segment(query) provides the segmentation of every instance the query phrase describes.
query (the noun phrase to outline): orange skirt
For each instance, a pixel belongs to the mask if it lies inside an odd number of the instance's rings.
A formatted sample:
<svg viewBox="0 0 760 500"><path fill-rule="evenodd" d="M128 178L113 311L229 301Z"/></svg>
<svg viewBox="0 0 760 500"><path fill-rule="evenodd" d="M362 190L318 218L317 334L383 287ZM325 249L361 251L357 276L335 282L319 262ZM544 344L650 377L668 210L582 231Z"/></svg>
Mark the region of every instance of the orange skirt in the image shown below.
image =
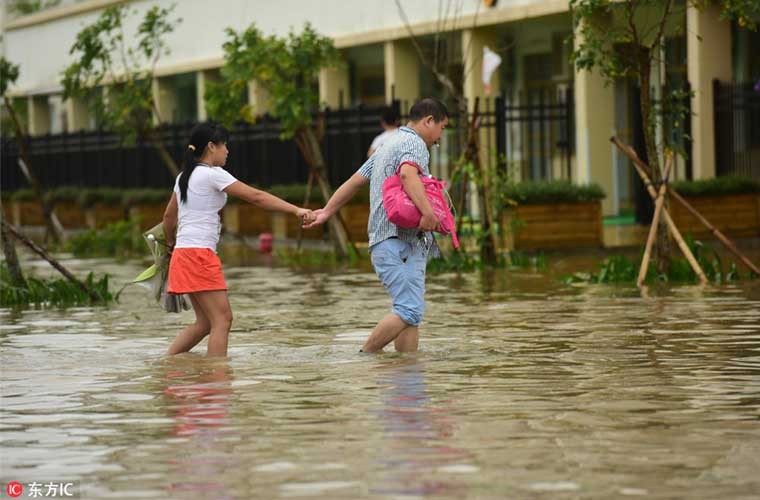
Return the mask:
<svg viewBox="0 0 760 500"><path fill-rule="evenodd" d="M207 248L175 248L172 254L169 267L167 292L174 294L183 294L207 291L228 290L223 274L220 260L215 252Z"/></svg>

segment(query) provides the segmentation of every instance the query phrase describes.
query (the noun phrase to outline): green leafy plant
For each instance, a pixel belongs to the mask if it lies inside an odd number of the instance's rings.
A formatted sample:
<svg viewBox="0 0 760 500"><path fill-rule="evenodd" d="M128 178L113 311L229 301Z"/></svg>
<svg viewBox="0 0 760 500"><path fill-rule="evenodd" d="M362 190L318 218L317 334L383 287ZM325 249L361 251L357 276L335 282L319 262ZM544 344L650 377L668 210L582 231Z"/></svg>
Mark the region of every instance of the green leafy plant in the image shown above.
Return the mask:
<svg viewBox="0 0 760 500"><path fill-rule="evenodd" d="M671 183L670 187L683 196L713 196L737 194L743 194L760 193L760 182L754 179L736 176L722 176L709 179L686 181L679 181Z"/></svg>
<svg viewBox="0 0 760 500"><path fill-rule="evenodd" d="M9 307L24 307L28 306L45 307L62 307L92 304L91 297L78 286L70 281L62 278L42 279L31 277L27 277L23 286L12 283L7 267L4 262L0 264L0 306ZM108 304L116 299L109 289L109 278L107 274L98 278L90 271L85 280L86 286L94 291L100 298L99 304Z"/></svg>
<svg viewBox="0 0 760 500"><path fill-rule="evenodd" d="M335 67L341 64L340 55L330 38L320 35L307 23L299 34L292 31L285 37L273 35L265 36L254 24L238 32L230 28L225 31L229 39L223 44L225 63L221 70L221 81L216 84L210 84L205 97L210 116L227 124L239 120L251 120L255 111L247 104L241 103L241 96L249 81L255 81L256 85L267 94L270 114L279 121L282 127L281 138L294 140L310 169L309 175L324 199L329 199L332 193L325 174L327 170L320 144L324 134L324 120L317 113L319 109L318 76L323 68ZM337 248L344 255L348 255L352 246L343 227L335 218L330 218L330 236L335 238Z"/></svg>
<svg viewBox="0 0 760 500"><path fill-rule="evenodd" d="M8 12L20 15L28 15L59 5L61 0L9 0L8 7Z"/></svg>
<svg viewBox="0 0 760 500"><path fill-rule="evenodd" d="M608 83L623 79L636 79L640 90L640 109L647 160L652 172L652 183L663 179L661 151L677 149L667 135L657 134L660 125L681 123L690 111L683 105L691 96L686 88L669 87L670 94L658 100L652 89L666 82L652 82L653 69L661 64L660 54L667 37L681 30L687 8L703 8L712 2L700 0L569 0L573 20L574 36L568 43L573 43L572 60L578 70L597 70ZM760 15L760 3L756 0L722 0L713 3L719 4L723 16L736 19L741 26L755 27L755 21ZM662 273L667 273L671 250L665 222L661 221L653 254L657 269Z"/></svg>
<svg viewBox="0 0 760 500"><path fill-rule="evenodd" d="M148 250L141 236L138 221L131 219L113 223L100 230L90 229L74 236L67 242L66 249L78 257L84 258L95 257L114 257L125 258L148 254Z"/></svg>
<svg viewBox="0 0 760 500"><path fill-rule="evenodd" d="M502 196L515 201L518 204L563 203L597 201L602 199L606 196L602 188L598 184L578 185L564 180L549 180L545 181L534 181L505 185Z"/></svg>
<svg viewBox="0 0 760 500"><path fill-rule="evenodd" d="M563 281L568 284L584 282L593 283L624 284L635 284L639 271L640 259L636 263L623 255L614 255L605 259L601 264L598 272L579 272L563 277ZM735 263L731 262L726 267L716 250L700 241L687 236L686 243L708 279L715 284L731 282L742 279ZM695 283L699 280L685 257L672 258L668 270L668 274L658 274L653 266L649 266L645 282Z"/></svg>
<svg viewBox="0 0 760 500"><path fill-rule="evenodd" d="M131 143L138 137L145 138L156 149L167 168L174 177L178 174L178 168L156 131L153 116L160 117L153 95L153 83L155 79L155 67L160 57L168 52L168 47L163 40L164 36L172 32L181 19L172 18L173 6L166 8L153 7L146 12L135 33L124 33L125 20L134 12L124 5L114 5L104 9L97 20L80 31L70 50L74 60L64 71L62 79L64 98L81 98L86 102L100 124L118 133L124 142Z"/></svg>
<svg viewBox="0 0 760 500"><path fill-rule="evenodd" d="M99 188L92 188L80 190L78 198L78 204L84 208L90 208L94 206L98 203L109 205L121 205L125 194L128 190L116 188L101 187Z"/></svg>

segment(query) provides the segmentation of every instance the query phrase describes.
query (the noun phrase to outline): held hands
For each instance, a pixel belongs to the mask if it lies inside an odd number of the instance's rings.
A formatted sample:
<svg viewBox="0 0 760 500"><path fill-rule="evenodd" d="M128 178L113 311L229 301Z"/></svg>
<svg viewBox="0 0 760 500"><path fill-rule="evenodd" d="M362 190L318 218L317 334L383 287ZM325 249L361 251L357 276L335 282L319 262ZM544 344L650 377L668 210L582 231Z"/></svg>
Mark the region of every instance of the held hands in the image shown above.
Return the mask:
<svg viewBox="0 0 760 500"><path fill-rule="evenodd" d="M312 212L313 217L310 221L304 220L303 228L308 229L325 223L330 217L327 212L323 209L317 209Z"/></svg>
<svg viewBox="0 0 760 500"><path fill-rule="evenodd" d="M315 217L315 213L311 210L302 208L299 208L296 214L298 218L302 219L303 227L307 227L306 224L314 221Z"/></svg>

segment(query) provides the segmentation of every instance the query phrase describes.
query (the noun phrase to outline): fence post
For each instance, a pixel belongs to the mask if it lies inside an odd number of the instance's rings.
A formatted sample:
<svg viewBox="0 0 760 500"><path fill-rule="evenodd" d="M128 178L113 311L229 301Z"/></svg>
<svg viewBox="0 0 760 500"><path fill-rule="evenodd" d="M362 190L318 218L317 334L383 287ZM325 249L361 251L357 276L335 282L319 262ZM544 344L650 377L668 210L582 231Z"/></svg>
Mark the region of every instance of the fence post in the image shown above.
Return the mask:
<svg viewBox="0 0 760 500"><path fill-rule="evenodd" d="M497 167L506 171L506 133L505 100L504 94L502 93L494 99L494 110L496 142L497 158Z"/></svg>
<svg viewBox="0 0 760 500"><path fill-rule="evenodd" d="M565 131L565 146L564 150L567 170L567 180L572 183L572 137L573 139L572 128L574 123L573 108L573 100L574 100L572 88L567 87L563 92L564 100L564 114L565 126L563 127Z"/></svg>
<svg viewBox="0 0 760 500"><path fill-rule="evenodd" d="M728 124L721 124L720 119L720 108L719 101L721 97L720 92L720 83L718 79L714 79L712 83L713 99L713 112L714 134L715 147L714 148L715 174L717 177L720 173L720 152L724 149L722 143L722 139L724 136L722 132L722 126L726 126Z"/></svg>

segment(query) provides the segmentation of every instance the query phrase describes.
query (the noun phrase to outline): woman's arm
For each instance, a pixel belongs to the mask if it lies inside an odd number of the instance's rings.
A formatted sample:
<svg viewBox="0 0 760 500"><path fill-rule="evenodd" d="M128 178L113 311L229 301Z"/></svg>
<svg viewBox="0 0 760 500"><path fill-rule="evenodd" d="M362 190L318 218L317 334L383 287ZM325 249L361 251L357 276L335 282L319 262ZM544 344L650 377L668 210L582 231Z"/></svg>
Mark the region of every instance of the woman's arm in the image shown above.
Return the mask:
<svg viewBox="0 0 760 500"><path fill-rule="evenodd" d="M261 190L252 187L240 181L236 181L224 189L227 194L235 196L256 206L271 211L280 211L302 217L310 211L298 207L271 194Z"/></svg>
<svg viewBox="0 0 760 500"><path fill-rule="evenodd" d="M176 242L175 237L178 215L178 207L176 193L173 193L167 206L163 218L163 225L166 242L169 248L173 248Z"/></svg>

